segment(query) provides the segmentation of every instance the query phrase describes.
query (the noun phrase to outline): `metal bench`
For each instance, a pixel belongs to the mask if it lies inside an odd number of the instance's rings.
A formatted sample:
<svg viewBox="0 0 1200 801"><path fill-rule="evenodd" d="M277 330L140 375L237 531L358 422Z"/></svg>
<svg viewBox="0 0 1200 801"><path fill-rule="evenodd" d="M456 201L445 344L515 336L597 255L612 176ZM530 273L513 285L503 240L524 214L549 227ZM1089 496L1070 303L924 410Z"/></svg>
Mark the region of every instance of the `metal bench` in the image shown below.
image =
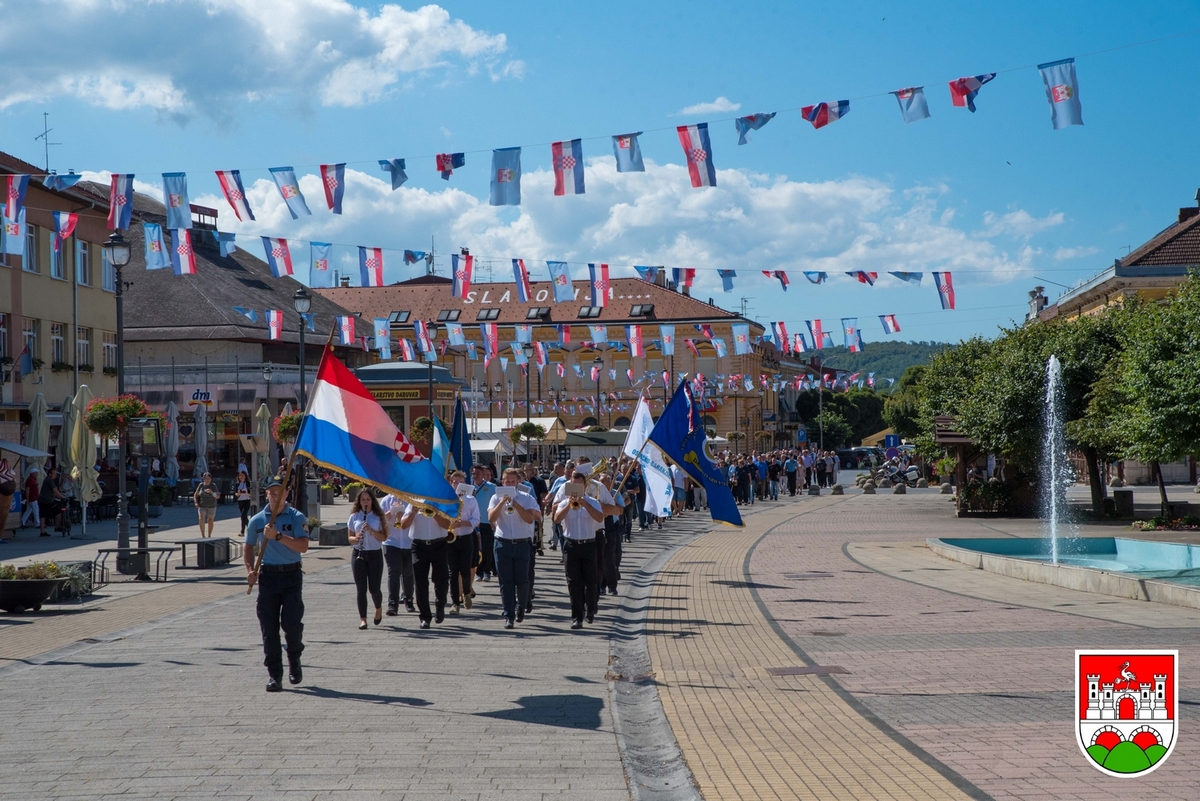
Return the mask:
<svg viewBox="0 0 1200 801"><path fill-rule="evenodd" d="M129 556L136 554L146 554L148 561L150 554L157 554L155 563L153 580L163 582L167 581L167 573L171 556L178 548L167 546L149 546L145 548L133 546L126 548L107 548L98 550L98 559L92 564L92 576L94 584L108 584L110 572L106 563L109 555L114 554Z"/></svg>

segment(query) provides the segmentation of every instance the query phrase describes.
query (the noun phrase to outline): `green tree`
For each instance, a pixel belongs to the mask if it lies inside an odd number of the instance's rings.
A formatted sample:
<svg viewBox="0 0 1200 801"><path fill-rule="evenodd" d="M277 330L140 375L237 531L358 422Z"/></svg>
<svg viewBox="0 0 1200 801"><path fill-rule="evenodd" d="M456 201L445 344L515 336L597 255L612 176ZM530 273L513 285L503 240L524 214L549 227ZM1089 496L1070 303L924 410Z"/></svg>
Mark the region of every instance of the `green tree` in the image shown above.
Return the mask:
<svg viewBox="0 0 1200 801"><path fill-rule="evenodd" d="M821 447L822 440L821 431L824 430L823 443L824 449L837 449L848 443L853 435L853 429L841 414L826 407L822 414L815 417L807 422L808 441L811 446Z"/></svg>
<svg viewBox="0 0 1200 801"><path fill-rule="evenodd" d="M923 365L913 365L907 369L886 399L883 414L884 420L901 438L912 441L922 432L920 421L920 384L927 367Z"/></svg>

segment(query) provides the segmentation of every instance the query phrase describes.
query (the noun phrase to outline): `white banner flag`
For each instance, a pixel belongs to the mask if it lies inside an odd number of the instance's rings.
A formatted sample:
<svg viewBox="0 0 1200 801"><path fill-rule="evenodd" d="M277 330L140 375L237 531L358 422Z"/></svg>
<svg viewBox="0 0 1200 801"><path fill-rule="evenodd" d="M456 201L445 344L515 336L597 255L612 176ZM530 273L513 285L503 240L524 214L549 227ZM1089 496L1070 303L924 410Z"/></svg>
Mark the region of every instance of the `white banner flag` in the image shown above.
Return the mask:
<svg viewBox="0 0 1200 801"><path fill-rule="evenodd" d="M658 446L648 441L648 437L653 428L654 424L647 401L641 397L623 447L623 454L637 461L640 466L646 490L645 507L646 512L661 517L666 517L670 515L673 486L671 473Z"/></svg>

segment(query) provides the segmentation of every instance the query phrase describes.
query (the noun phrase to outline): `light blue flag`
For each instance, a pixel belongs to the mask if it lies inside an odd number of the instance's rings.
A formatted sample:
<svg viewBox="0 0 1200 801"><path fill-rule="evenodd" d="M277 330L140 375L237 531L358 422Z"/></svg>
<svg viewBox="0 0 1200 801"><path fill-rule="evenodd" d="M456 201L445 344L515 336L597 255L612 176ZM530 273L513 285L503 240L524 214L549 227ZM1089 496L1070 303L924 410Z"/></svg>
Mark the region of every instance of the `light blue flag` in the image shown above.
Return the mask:
<svg viewBox="0 0 1200 801"><path fill-rule="evenodd" d="M43 180L43 185L50 189L61 191L69 188L75 185L82 177L82 175L71 172L63 175L53 173L46 176Z"/></svg>
<svg viewBox="0 0 1200 801"><path fill-rule="evenodd" d="M475 341L468 341L464 344L467 350L468 359L471 361L478 361L477 344Z"/></svg>
<svg viewBox="0 0 1200 801"><path fill-rule="evenodd" d="M727 293L732 292L733 288L733 278L737 276L735 270L729 269L730 270L719 269L718 274L722 281L723 291Z"/></svg>
<svg viewBox="0 0 1200 801"><path fill-rule="evenodd" d="M388 318L373 318L374 338L374 348L379 349L390 348L390 326Z"/></svg>
<svg viewBox="0 0 1200 801"><path fill-rule="evenodd" d="M444 429L439 418L435 414L433 421L434 427L431 449L431 458L439 474L444 476L450 455L450 438Z"/></svg>
<svg viewBox="0 0 1200 801"><path fill-rule="evenodd" d="M258 322L258 316L256 310L249 308L237 306L233 306L234 311L244 316L252 322Z"/></svg>
<svg viewBox="0 0 1200 801"><path fill-rule="evenodd" d="M147 270L162 269L171 267L171 261L170 252L167 246L162 225L154 223L143 223L143 232L145 243L145 261Z"/></svg>
<svg viewBox="0 0 1200 801"><path fill-rule="evenodd" d="M735 355L742 355L749 354L751 351L749 328L749 324L734 324L731 326L733 334L735 349Z"/></svg>
<svg viewBox="0 0 1200 801"><path fill-rule="evenodd" d="M515 327L515 343L532 343L532 324L517 324Z"/></svg>
<svg viewBox="0 0 1200 801"><path fill-rule="evenodd" d="M162 174L164 204L166 208L166 220L165 227L171 229L188 229L192 227L191 221L190 206L187 189L186 174L182 172Z"/></svg>
<svg viewBox="0 0 1200 801"><path fill-rule="evenodd" d="M890 271L889 274L905 282L917 285L921 284L923 276L923 272Z"/></svg>
<svg viewBox="0 0 1200 801"><path fill-rule="evenodd" d="M1038 68L1043 80L1051 107L1051 118L1054 129L1058 130L1074 125L1083 125L1074 58L1069 58L1058 61L1039 65Z"/></svg>
<svg viewBox="0 0 1200 801"><path fill-rule="evenodd" d="M310 286L317 287L333 287L333 272L330 268L330 257L332 244L320 242L310 242Z"/></svg>
<svg viewBox="0 0 1200 801"><path fill-rule="evenodd" d="M382 361L392 361L392 354L389 343L387 346L378 349L379 356Z"/></svg>
<svg viewBox="0 0 1200 801"><path fill-rule="evenodd" d="M311 217L311 213L302 194L293 167L279 167L277 168L270 168L270 172L293 218L298 219L301 214Z"/></svg>
<svg viewBox="0 0 1200 801"><path fill-rule="evenodd" d="M406 182L408 178L405 171L406 167L404 159L385 159L379 161L381 168L385 171L390 173L392 190L396 190Z"/></svg>
<svg viewBox="0 0 1200 801"><path fill-rule="evenodd" d="M661 348L663 356L673 356L675 352L675 325L660 325Z"/></svg>
<svg viewBox="0 0 1200 801"><path fill-rule="evenodd" d="M723 358L727 356L727 349L726 344L723 338L712 338L711 343L716 351L717 358Z"/></svg>
<svg viewBox="0 0 1200 801"><path fill-rule="evenodd" d="M213 231L213 235L219 248L221 257L230 257L236 250L236 246L235 241L236 235L233 233Z"/></svg>
<svg viewBox="0 0 1200 801"><path fill-rule="evenodd" d="M9 255L16 255L24 259L26 239L26 219L25 208L23 205L18 212L18 216L15 221L4 217L2 221L3 225L3 235L2 253Z"/></svg>
<svg viewBox="0 0 1200 801"><path fill-rule="evenodd" d="M567 262L557 261L547 261L548 268L554 289L554 299L556 303L574 302L574 289L571 281Z"/></svg>
<svg viewBox="0 0 1200 801"><path fill-rule="evenodd" d="M447 334L450 345L454 346L461 347L466 345L463 326L461 323L447 323Z"/></svg>
<svg viewBox="0 0 1200 801"><path fill-rule="evenodd" d="M911 87L892 92L899 104L903 119L906 124L925 119L930 117L926 100L923 91L923 87Z"/></svg>
<svg viewBox="0 0 1200 801"><path fill-rule="evenodd" d="M520 205L521 199L520 192L521 170L520 159L521 147L494 149L492 163L492 174L490 188L490 206L514 205Z"/></svg>
<svg viewBox="0 0 1200 801"><path fill-rule="evenodd" d="M522 365L528 364L528 360L521 345L521 344L514 342L510 344L514 355L513 360L515 364Z"/></svg>
<svg viewBox="0 0 1200 801"><path fill-rule="evenodd" d="M738 145L745 145L748 141L747 137L750 131L760 129L776 116L776 112L768 113L761 113L740 117L735 119L735 125L739 136Z"/></svg>
<svg viewBox="0 0 1200 801"><path fill-rule="evenodd" d="M633 172L644 172L645 169L638 139L641 132L612 136L618 173Z"/></svg>
<svg viewBox="0 0 1200 801"><path fill-rule="evenodd" d="M309 331L316 331L316 312L310 312L301 313L300 315L306 326Z"/></svg>
<svg viewBox="0 0 1200 801"><path fill-rule="evenodd" d="M803 274L810 283L817 284L823 283L827 278L827 273L820 271L803 271Z"/></svg>

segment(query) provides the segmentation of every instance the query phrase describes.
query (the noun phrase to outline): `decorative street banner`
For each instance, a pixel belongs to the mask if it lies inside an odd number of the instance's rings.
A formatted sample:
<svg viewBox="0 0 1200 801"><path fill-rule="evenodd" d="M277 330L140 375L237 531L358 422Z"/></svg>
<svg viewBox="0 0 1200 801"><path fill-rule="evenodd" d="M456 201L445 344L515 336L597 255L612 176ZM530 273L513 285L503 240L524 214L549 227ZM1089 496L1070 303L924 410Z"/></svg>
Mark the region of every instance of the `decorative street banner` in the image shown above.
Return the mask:
<svg viewBox="0 0 1200 801"><path fill-rule="evenodd" d="M554 195L559 196L585 194L584 173L581 139L574 139L569 141L561 141L552 143L552 167L555 178Z"/></svg>
<svg viewBox="0 0 1200 801"><path fill-rule="evenodd" d="M686 158L692 187L696 188L717 186L707 122L693 125L677 126L677 133Z"/></svg>
<svg viewBox="0 0 1200 801"><path fill-rule="evenodd" d="M509 205L520 205L521 200L520 183L521 178L520 147L493 150L492 177L490 189L490 205L494 206Z"/></svg>
<svg viewBox="0 0 1200 801"><path fill-rule="evenodd" d="M239 170L215 171L223 194L239 221L256 220L248 203Z"/></svg>
<svg viewBox="0 0 1200 801"><path fill-rule="evenodd" d="M556 303L571 303L574 299L574 290L570 279L568 262L558 261L546 261L554 289L554 299Z"/></svg>
<svg viewBox="0 0 1200 801"><path fill-rule="evenodd" d="M301 214L311 217L311 213L301 192L294 171L292 167L276 167L269 170L289 210L293 219L298 219Z"/></svg>
<svg viewBox="0 0 1200 801"><path fill-rule="evenodd" d="M618 173L637 172L644 172L645 169L638 139L641 132L613 136L613 149Z"/></svg>
<svg viewBox="0 0 1200 801"><path fill-rule="evenodd" d="M892 92L899 104L903 119L906 124L929 118L930 115L922 87L911 87Z"/></svg>
<svg viewBox="0 0 1200 801"><path fill-rule="evenodd" d="M1074 58L1070 58L1039 65L1038 68L1046 88L1047 98L1051 106L1051 118L1054 129L1058 130L1074 125L1083 125Z"/></svg>
<svg viewBox="0 0 1200 801"><path fill-rule="evenodd" d="M191 229L190 205L187 192L186 173L163 173L163 182L164 204L166 208L166 220L165 227L171 229Z"/></svg>

